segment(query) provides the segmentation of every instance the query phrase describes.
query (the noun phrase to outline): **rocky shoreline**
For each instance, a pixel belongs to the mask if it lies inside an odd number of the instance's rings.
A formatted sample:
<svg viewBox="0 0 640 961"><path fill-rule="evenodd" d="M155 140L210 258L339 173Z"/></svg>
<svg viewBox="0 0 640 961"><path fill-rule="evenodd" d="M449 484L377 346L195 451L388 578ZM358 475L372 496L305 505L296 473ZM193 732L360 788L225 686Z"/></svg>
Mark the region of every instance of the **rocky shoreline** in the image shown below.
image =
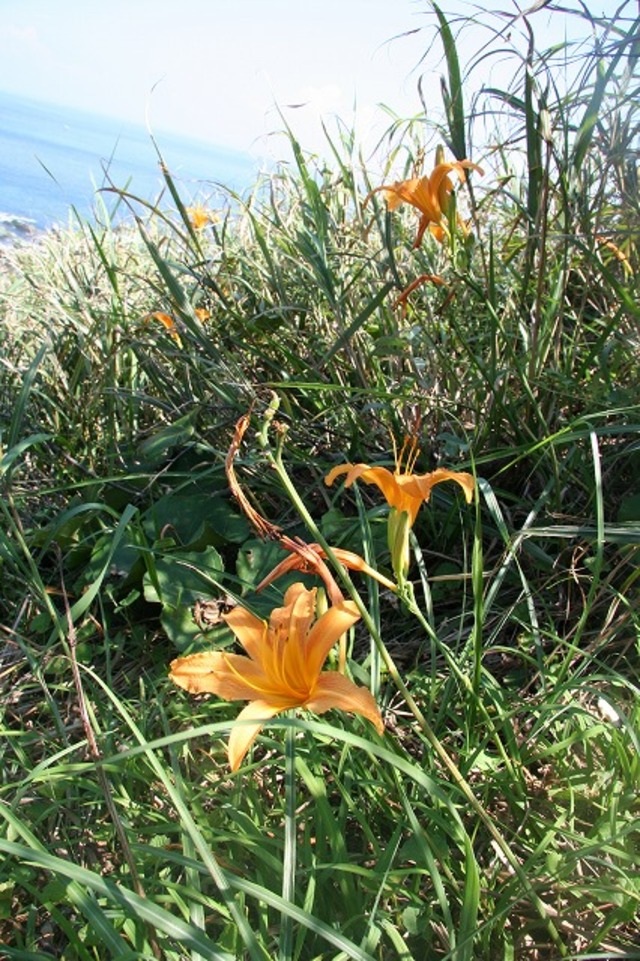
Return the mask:
<svg viewBox="0 0 640 961"><path fill-rule="evenodd" d="M36 239L43 231L33 219L14 214L0 213L0 244L4 245L11 244L17 241L31 241Z"/></svg>

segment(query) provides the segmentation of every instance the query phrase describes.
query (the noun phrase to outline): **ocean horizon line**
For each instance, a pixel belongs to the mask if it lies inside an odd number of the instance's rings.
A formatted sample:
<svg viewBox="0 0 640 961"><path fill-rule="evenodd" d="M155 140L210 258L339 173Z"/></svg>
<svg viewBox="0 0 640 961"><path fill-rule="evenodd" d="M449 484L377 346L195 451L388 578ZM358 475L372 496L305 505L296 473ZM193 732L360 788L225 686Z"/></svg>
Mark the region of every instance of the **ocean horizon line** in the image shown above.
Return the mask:
<svg viewBox="0 0 640 961"><path fill-rule="evenodd" d="M96 195L99 190L122 190L151 204L167 189L163 166L169 171L186 206L207 194L238 193L253 186L260 167L260 159L233 148L166 131L152 131L130 120L89 113L85 110L23 96L10 91L0 91L0 238L26 236L54 226L64 226L75 211L90 220L95 212Z"/></svg>
<svg viewBox="0 0 640 961"><path fill-rule="evenodd" d="M40 99L5 88L0 88L0 103L4 97L29 107L45 108L74 115L99 124L118 125L138 132L145 131L149 137L159 142L162 139L168 139L178 142L193 144L202 149L214 149L218 152L231 156L261 160L260 155L251 153L231 144L215 141L182 131L163 127L154 128L141 121L132 120L131 118L98 111L96 112L61 101L45 99Z"/></svg>

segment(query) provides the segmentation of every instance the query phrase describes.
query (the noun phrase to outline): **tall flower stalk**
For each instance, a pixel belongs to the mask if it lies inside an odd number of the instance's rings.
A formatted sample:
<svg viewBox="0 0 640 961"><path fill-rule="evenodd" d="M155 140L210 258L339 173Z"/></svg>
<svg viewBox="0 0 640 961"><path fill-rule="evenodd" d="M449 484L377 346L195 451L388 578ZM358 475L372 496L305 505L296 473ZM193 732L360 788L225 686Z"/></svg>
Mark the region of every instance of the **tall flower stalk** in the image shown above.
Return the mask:
<svg viewBox="0 0 640 961"><path fill-rule="evenodd" d="M484 825L496 846L501 852L513 873L519 880L546 925L550 937L563 956L565 952L557 929L544 903L533 886L520 862L486 810L475 794L454 760L442 744L408 688L347 571L340 564L296 489L282 461L282 445L285 431L280 431L276 451L272 450L267 440L268 429L278 408L279 401L275 393L264 419L259 438L266 457L278 476L283 488L313 537L320 545L336 570L340 572L341 580L357 608L365 625L378 649L391 679L419 726L431 748L447 770L469 805ZM431 629L415 602L412 591L400 592L400 597L410 611L416 615L427 631Z"/></svg>

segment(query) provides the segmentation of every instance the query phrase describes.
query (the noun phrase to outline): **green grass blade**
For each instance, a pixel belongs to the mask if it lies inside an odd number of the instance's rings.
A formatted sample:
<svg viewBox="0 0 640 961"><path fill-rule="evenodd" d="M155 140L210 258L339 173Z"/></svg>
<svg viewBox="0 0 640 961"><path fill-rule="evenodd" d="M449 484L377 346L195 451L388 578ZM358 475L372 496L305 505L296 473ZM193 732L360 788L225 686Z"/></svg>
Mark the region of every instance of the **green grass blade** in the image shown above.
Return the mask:
<svg viewBox="0 0 640 961"><path fill-rule="evenodd" d="M50 348L50 344L45 340L23 376L22 384L15 401L6 442L9 449L15 448L19 440L30 395L40 368Z"/></svg>
<svg viewBox="0 0 640 961"><path fill-rule="evenodd" d="M0 839L0 850L26 864L32 864L57 877L65 878L79 886L82 891L89 891L126 911L130 916L150 924L155 930L176 941L181 945L197 952L208 961L233 961L232 956L220 950L202 931L149 900L141 897L125 887L87 869L43 851ZM112 951L119 945L119 952L114 957L123 957L125 953L122 940L114 931L113 942L108 942ZM87 906L84 892L79 907Z"/></svg>
<svg viewBox="0 0 640 961"><path fill-rule="evenodd" d="M393 288L393 284L389 282L382 287L378 292L357 315L344 331L337 338L329 350L322 358L320 362L321 367L326 366L343 347L350 342L354 335L366 322L373 313L383 302L388 294Z"/></svg>
<svg viewBox="0 0 640 961"><path fill-rule="evenodd" d="M436 4L432 3L439 22L440 34L444 49L448 73L448 87L443 83L443 92L451 142L451 149L457 160L467 159L467 153L465 129L465 113L463 91L459 58L454 38L444 13Z"/></svg>
<svg viewBox="0 0 640 961"><path fill-rule="evenodd" d="M465 841L465 861L464 884L456 951L451 955L451 961L472 961L475 956L474 941L477 935L481 888L478 864L470 841L467 837Z"/></svg>

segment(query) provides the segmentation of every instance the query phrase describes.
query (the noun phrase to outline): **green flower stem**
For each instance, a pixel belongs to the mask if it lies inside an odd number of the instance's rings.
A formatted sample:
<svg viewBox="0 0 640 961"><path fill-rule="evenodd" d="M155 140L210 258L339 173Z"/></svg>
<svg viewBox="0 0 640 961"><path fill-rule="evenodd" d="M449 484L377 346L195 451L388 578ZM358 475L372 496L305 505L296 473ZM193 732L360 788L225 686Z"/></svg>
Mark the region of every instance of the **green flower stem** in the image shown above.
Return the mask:
<svg viewBox="0 0 640 961"><path fill-rule="evenodd" d="M315 541L320 544L334 568L339 574L350 596L356 604L363 620L378 648L390 676L435 753L444 765L455 783L502 853L538 911L561 957L567 957L567 950L545 904L536 892L516 856L474 793L459 769L438 738L407 688L372 619L348 573L339 562L299 495L282 462L282 450L284 431L280 431L275 453L271 450L266 436L268 427L263 427L261 434L261 445L269 462L276 472L293 505L307 526ZM407 595L405 601L413 613L420 617L421 622L428 628L428 622L422 616L416 603ZM272 420L277 408L277 397L269 407L267 424Z"/></svg>
<svg viewBox="0 0 640 961"><path fill-rule="evenodd" d="M295 766L295 746L296 728L292 725L286 728L285 745L285 800L282 898L286 902L293 904L295 896L296 864L296 789ZM279 961L291 961L293 954L293 919L287 914L283 912L281 917Z"/></svg>

